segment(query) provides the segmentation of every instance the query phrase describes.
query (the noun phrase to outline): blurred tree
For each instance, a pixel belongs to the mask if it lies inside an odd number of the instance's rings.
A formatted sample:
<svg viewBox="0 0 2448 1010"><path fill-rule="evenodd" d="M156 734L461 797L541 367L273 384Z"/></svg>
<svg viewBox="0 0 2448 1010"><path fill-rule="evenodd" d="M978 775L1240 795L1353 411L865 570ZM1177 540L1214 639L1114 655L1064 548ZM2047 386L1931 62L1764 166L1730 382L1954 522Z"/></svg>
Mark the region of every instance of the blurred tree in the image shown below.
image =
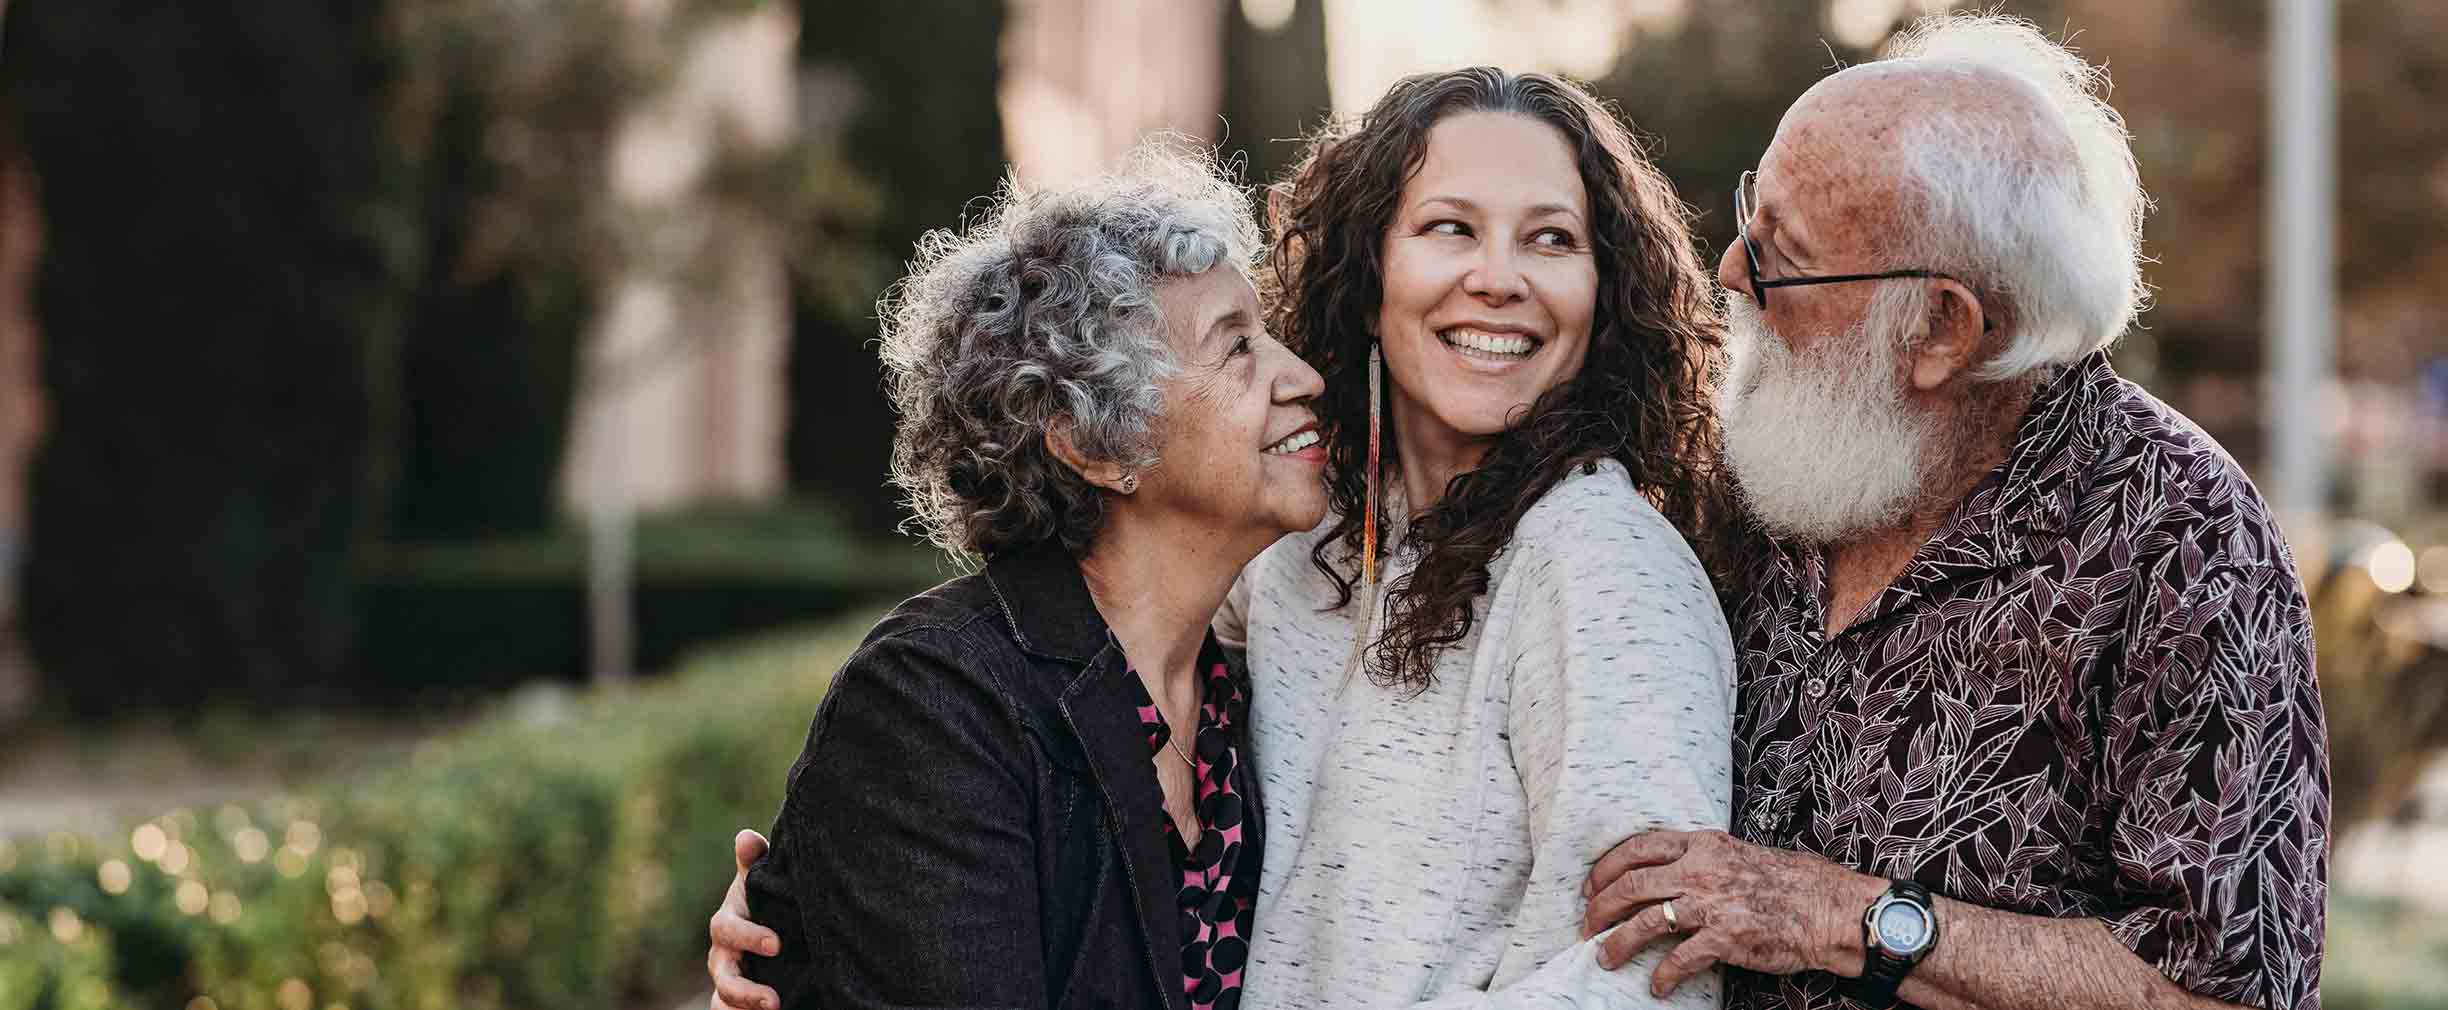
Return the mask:
<svg viewBox="0 0 2448 1010"><path fill-rule="evenodd" d="M790 367L792 413L788 446L792 483L800 493L832 498L851 514L863 532L889 533L903 514L887 479L893 424L872 342L877 335L874 299L893 280L925 230L956 225L969 201L994 191L1005 165L998 87L1004 4L959 0L908 0L880 5L864 0L802 0L801 60L817 143L838 139L852 170L876 182L879 203L865 227L841 219L843 241L863 246L871 255L843 258L830 278L801 275Z"/></svg>
<svg viewBox="0 0 2448 1010"><path fill-rule="evenodd" d="M82 712L120 706L186 707L209 696L294 700L344 693L354 611L353 562L374 541L531 531L551 522L580 339L605 279L651 240L655 225L614 201L605 184L611 130L626 111L671 83L691 32L769 0L681 0L656 35L614 0L539 5L511 0L400 0L372 5L313 0L171 6L100 2L8 4L0 40L0 86L37 175L52 237L35 285L56 427L32 474L34 530L24 582L26 624L55 697ZM804 145L750 155L726 151L706 185L753 201L783 228L822 239L865 206L858 182Z"/></svg>
<svg viewBox="0 0 2448 1010"><path fill-rule="evenodd" d="M387 490L385 539L413 540L538 532L556 519L556 484L571 415L579 341L598 308L596 295L620 248L604 179L609 138L621 112L654 85L657 69L630 39L631 26L618 5L600 0L538 8L492 0L423 0L389 7L387 40L396 71L381 106L388 129L386 180L407 304L394 354L377 359L388 453L376 475Z"/></svg>
<svg viewBox="0 0 2448 1010"><path fill-rule="evenodd" d="M375 223L376 121L364 113L376 89L377 8L319 0L167 5L117 0L9 4L0 38L0 75L39 178L50 240L35 285L55 427L34 466L31 547L24 578L26 629L55 697L87 713L133 703L179 706L219 690L277 697L326 680L345 656L349 615L348 562L365 506L368 400L365 366L390 304Z"/></svg>
<svg viewBox="0 0 2448 1010"><path fill-rule="evenodd" d="M1301 154L1303 138L1323 125L1332 111L1326 76L1325 0L1292 0L1288 17L1279 25L1264 27L1253 24L1236 3L1230 3L1224 48L1225 77L1222 101L1226 134L1220 146L1225 157L1242 161L1246 181L1259 185L1279 179Z"/></svg>

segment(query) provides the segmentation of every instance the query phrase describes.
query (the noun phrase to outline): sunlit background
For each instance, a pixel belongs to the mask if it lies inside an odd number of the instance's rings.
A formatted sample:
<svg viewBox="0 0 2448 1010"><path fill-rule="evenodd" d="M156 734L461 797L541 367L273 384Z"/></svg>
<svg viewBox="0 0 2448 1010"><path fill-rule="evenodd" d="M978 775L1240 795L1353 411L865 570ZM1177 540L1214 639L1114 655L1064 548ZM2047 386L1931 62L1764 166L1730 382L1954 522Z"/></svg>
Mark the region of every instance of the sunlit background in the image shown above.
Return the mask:
<svg viewBox="0 0 2448 1010"><path fill-rule="evenodd" d="M1641 129L1714 248L1730 239L1729 192L1800 91L1944 0L250 0L245 3L0 0L0 1008L658 1008L702 1004L703 923L729 877L729 832L768 823L827 676L876 610L949 570L903 537L884 475L891 425L873 356L873 304L925 229L951 225L1005 177L1048 186L1098 171L1154 130L1212 141L1256 184L1277 177L1327 117L1357 113L1402 74L1477 62L1587 79ZM2448 6L2425 0L2037 0L2007 3L2110 68L2156 210L2145 233L2156 297L2116 364L2217 435L2283 508L2315 605L2337 793L2329 1006L2448 1007L2448 512L2448 63Z"/></svg>

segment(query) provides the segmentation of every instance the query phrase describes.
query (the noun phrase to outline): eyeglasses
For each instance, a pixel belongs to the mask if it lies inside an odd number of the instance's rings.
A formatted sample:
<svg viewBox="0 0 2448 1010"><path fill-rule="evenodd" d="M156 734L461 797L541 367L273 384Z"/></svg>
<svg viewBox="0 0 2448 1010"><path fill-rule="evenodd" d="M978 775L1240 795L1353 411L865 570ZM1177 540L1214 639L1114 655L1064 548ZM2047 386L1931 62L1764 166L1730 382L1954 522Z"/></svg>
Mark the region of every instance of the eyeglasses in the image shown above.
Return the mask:
<svg viewBox="0 0 2448 1010"><path fill-rule="evenodd" d="M1956 280L1948 274L1925 269L1910 269L1872 273L1818 276L1800 276L1764 279L1760 272L1761 253L1758 245L1748 231L1753 209L1757 206L1755 170L1741 173L1735 192L1736 218L1739 239L1744 247L1752 296L1761 310L1766 311L1768 288L1802 286L1903 278L1932 278Z"/></svg>

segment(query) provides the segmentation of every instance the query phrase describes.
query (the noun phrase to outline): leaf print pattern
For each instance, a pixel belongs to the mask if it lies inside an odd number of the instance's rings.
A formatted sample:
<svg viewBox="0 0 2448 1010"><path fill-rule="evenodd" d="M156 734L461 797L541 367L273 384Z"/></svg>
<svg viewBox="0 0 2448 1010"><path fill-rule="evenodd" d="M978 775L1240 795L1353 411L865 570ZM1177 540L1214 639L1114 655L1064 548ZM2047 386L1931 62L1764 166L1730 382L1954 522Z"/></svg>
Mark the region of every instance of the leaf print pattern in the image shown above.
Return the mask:
<svg viewBox="0 0 2448 1010"><path fill-rule="evenodd" d="M1746 840L1815 853L1866 873L1910 878L1958 900L2031 915L2099 918L2118 940L2190 992L2256 1007L2317 1010L2327 876L2328 766L2307 602L2290 551L2261 499L2233 460L2186 419L2116 375L2100 354L2054 377L2036 397L2007 456L1854 624L1832 638L1823 632L1824 557L1804 545L1780 544L1754 567L1736 608L1740 682L1736 724L1735 833ZM1852 1006L1843 981L1823 974L1779 977L1728 971L1728 1010L1811 1010Z"/></svg>

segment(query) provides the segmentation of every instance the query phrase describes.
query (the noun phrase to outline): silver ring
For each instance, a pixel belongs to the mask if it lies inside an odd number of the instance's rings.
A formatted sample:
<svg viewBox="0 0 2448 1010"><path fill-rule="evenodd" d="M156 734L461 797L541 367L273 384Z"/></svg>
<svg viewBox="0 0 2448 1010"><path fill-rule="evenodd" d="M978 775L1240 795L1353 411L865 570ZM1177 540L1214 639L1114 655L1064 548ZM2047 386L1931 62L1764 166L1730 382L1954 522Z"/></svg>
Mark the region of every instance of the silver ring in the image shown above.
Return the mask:
<svg viewBox="0 0 2448 1010"><path fill-rule="evenodd" d="M1661 906L1666 924L1670 932L1680 933L1681 931L1672 900L1666 900Z"/></svg>

